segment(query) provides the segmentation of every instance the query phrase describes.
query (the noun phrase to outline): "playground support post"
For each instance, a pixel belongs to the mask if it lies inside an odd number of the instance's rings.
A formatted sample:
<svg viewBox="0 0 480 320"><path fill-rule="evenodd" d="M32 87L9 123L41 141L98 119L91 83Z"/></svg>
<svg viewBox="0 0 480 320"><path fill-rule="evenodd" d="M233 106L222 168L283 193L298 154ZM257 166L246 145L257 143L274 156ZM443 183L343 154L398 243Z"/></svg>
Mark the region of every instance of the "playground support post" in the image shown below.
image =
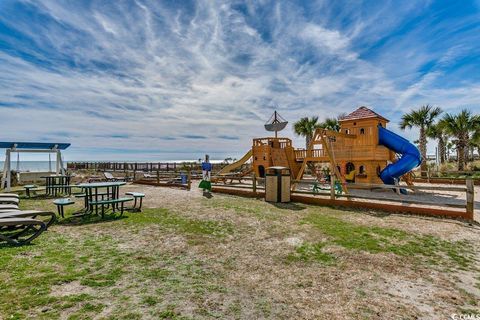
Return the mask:
<svg viewBox="0 0 480 320"><path fill-rule="evenodd" d="M330 175L330 198L331 200L335 200L335 179L336 175L334 173L334 164L332 163L329 165L331 166Z"/></svg>
<svg viewBox="0 0 480 320"><path fill-rule="evenodd" d="M468 218L473 220L474 216L474 184L472 179L467 177L466 182L466 189L467 187L466 194L466 210L468 217Z"/></svg>

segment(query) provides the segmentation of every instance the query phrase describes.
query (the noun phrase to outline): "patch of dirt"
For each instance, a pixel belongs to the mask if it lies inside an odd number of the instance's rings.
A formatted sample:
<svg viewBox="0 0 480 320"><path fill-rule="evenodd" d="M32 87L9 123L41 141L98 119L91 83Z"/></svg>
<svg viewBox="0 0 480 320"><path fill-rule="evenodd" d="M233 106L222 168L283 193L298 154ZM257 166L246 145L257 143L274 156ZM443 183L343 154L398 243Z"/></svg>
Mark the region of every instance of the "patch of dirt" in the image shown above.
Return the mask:
<svg viewBox="0 0 480 320"><path fill-rule="evenodd" d="M79 281L71 281L73 282L64 283L57 285L53 286L51 289L50 295L56 297L63 297L71 295L85 294L89 294L91 295L95 293L94 289L90 287L81 285Z"/></svg>

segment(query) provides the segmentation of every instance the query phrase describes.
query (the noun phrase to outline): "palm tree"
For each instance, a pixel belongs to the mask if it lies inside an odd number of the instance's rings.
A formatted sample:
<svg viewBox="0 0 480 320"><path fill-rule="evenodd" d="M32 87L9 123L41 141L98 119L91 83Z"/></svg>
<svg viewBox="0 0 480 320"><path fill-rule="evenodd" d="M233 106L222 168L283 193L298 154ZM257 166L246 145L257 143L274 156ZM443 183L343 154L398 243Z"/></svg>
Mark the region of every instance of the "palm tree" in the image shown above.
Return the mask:
<svg viewBox="0 0 480 320"><path fill-rule="evenodd" d="M426 175L427 167L426 157L427 141L427 130L433 125L434 121L442 112L440 108L431 106L427 104L422 106L417 110L413 110L409 113L407 113L402 116L402 120L399 127L403 130L407 128L418 127L420 132L419 133L419 144L420 152L422 157L421 166L422 175Z"/></svg>
<svg viewBox="0 0 480 320"><path fill-rule="evenodd" d="M479 134L480 118L478 115L472 115L470 111L464 109L456 115L446 114L441 121L447 133L451 135L455 138L454 142L456 146L457 152L458 170L463 171L465 167L466 157L465 159L468 144L471 134L473 138L477 138Z"/></svg>
<svg viewBox="0 0 480 320"><path fill-rule="evenodd" d="M438 146L437 144L439 159L441 164L444 164L446 160L446 145L448 138L448 137L445 131L442 121L439 121L439 122L430 126L427 130L427 136L432 139L434 139L438 141Z"/></svg>
<svg viewBox="0 0 480 320"><path fill-rule="evenodd" d="M294 123L293 127L296 134L300 136L304 136L306 141L306 148L308 149L311 140L315 131L315 129L319 127L318 121L318 117L314 117L310 118L306 117L301 118L301 119Z"/></svg>
<svg viewBox="0 0 480 320"><path fill-rule="evenodd" d="M448 141L446 146L447 154L447 159L446 157L447 162L449 162L451 158L451 151L454 149L455 145L452 141Z"/></svg>
<svg viewBox="0 0 480 320"><path fill-rule="evenodd" d="M323 122L319 124L320 129L321 128L330 130L335 131L340 131L340 126L339 122L337 118L326 118Z"/></svg>

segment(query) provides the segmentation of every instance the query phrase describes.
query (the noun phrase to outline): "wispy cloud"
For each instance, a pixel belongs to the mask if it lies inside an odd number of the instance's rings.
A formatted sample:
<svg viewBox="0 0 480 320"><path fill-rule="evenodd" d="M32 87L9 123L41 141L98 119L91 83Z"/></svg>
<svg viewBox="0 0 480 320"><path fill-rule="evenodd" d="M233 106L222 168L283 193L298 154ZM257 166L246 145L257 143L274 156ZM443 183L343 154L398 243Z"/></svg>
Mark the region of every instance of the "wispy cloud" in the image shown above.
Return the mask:
<svg viewBox="0 0 480 320"><path fill-rule="evenodd" d="M478 2L445 2L419 1L402 3L394 2L342 2L311 1L303 2L197 1L163 2L147 0L105 2L5 0L0 3L0 124L4 140L34 140L42 138L73 142L72 155L91 159L98 157L108 158L114 150L146 157L175 158L186 155L194 159L207 152L223 157L227 155L238 156L250 146L252 137L264 136L263 123L276 108L291 122L305 115L318 115L322 118L353 110L359 105L368 105L391 119L395 130L402 111L424 103L439 105L450 112L465 106L480 112L480 83L479 68L480 18ZM285 134L294 137L290 129Z"/></svg>

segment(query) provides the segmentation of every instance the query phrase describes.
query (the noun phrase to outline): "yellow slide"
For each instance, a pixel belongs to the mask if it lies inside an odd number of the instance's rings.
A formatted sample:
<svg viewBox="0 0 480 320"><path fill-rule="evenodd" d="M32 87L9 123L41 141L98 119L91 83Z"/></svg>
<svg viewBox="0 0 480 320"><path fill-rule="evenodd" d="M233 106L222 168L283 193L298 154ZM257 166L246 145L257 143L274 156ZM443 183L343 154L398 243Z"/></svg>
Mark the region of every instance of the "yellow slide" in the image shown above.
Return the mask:
<svg viewBox="0 0 480 320"><path fill-rule="evenodd" d="M252 150L250 150L240 159L237 161L233 163L228 165L221 170L218 174L219 175L225 174L234 170L240 167L251 158L252 154Z"/></svg>

